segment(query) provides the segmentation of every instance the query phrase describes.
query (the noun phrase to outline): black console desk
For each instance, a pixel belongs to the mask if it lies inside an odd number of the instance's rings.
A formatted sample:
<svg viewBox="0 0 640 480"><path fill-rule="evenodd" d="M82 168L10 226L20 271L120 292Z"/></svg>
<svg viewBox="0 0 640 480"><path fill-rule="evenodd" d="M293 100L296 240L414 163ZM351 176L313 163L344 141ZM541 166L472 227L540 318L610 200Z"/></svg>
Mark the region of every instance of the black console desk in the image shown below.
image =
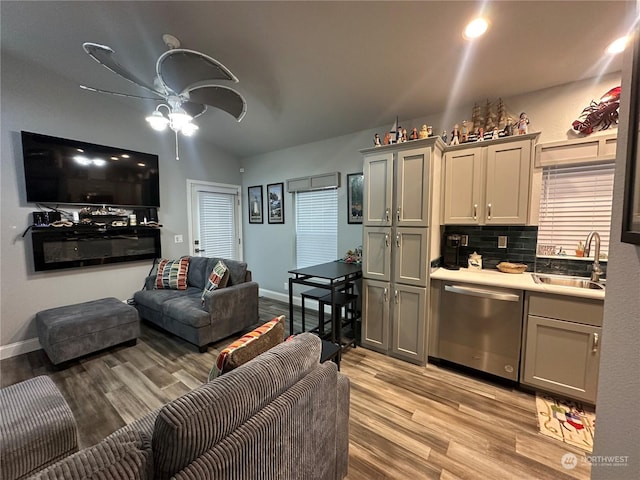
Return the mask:
<svg viewBox="0 0 640 480"><path fill-rule="evenodd" d="M348 263L337 261L287 271L296 277L289 277L289 312L290 334L294 335L293 308L293 285L298 284L327 289L331 290L331 305L335 304L334 299L339 291L349 284L351 284L362 277L362 269L360 264ZM340 330L339 313L335 308L331 308L332 332L332 341L336 344L336 333L338 334L337 343L341 342L339 335Z"/></svg>

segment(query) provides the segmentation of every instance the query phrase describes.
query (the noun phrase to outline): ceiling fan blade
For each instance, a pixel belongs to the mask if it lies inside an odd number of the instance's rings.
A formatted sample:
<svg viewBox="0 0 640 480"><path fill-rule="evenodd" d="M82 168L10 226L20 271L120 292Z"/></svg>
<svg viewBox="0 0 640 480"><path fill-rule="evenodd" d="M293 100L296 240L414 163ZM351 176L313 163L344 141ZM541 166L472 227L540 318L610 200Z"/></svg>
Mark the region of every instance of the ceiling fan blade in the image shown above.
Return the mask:
<svg viewBox="0 0 640 480"><path fill-rule="evenodd" d="M222 110L235 117L239 123L245 115L247 107L246 102L242 95L235 90L228 87L217 85L199 85L189 89L182 93L188 93L189 100L193 102L205 104Z"/></svg>
<svg viewBox="0 0 640 480"><path fill-rule="evenodd" d="M113 58L114 51L110 47L90 42L83 43L83 48L88 55L105 67L123 78L131 82L152 92L161 95L151 85L137 77L122 66Z"/></svg>
<svg viewBox="0 0 640 480"><path fill-rule="evenodd" d="M86 90L94 92L108 94L116 96L120 96L124 97L140 99L145 99L157 101L160 100L156 97L147 97L117 92L110 91L87 86L83 85L80 85L80 88Z"/></svg>
<svg viewBox="0 0 640 480"><path fill-rule="evenodd" d="M186 101L181 104L181 108L183 108L187 114L194 118L195 118L203 114L207 110L207 106L203 104Z"/></svg>
<svg viewBox="0 0 640 480"><path fill-rule="evenodd" d="M206 55L196 51L184 49L172 49L162 54L158 59L156 66L156 72L161 81L171 90L176 93L184 91L188 86L198 82L213 80L229 80L237 83L238 80L226 67L216 60Z"/></svg>

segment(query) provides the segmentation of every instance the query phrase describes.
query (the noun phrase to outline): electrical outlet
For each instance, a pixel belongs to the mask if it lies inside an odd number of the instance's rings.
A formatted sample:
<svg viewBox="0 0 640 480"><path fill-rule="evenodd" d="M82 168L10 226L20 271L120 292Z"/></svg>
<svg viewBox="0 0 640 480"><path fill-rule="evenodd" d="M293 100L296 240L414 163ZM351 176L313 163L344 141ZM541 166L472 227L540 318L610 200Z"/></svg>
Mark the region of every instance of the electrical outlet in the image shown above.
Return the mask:
<svg viewBox="0 0 640 480"><path fill-rule="evenodd" d="M183 243L183 235L175 235L174 238L174 243Z"/></svg>
<svg viewBox="0 0 640 480"><path fill-rule="evenodd" d="M498 236L498 241L497 248L504 249L508 248L507 247L507 236Z"/></svg>
<svg viewBox="0 0 640 480"><path fill-rule="evenodd" d="M288 281L285 281L284 284L284 290L287 291L288 291L288 287L289 285Z"/></svg>

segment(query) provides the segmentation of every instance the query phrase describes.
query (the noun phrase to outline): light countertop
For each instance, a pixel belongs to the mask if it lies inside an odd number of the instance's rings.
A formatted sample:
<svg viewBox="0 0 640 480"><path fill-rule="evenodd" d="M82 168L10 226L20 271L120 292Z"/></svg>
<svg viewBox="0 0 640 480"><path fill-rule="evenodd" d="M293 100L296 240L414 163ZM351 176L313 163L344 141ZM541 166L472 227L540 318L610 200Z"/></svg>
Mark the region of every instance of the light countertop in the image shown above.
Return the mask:
<svg viewBox="0 0 640 480"><path fill-rule="evenodd" d="M503 273L496 270L484 269L480 271L470 270L467 268L461 268L458 270L449 270L442 268L438 268L431 273L431 279L439 280L454 281L522 290L542 292L546 293L604 300L605 296L605 290L596 290L574 287L569 287L536 283L533 279L532 274L527 272L516 274Z"/></svg>

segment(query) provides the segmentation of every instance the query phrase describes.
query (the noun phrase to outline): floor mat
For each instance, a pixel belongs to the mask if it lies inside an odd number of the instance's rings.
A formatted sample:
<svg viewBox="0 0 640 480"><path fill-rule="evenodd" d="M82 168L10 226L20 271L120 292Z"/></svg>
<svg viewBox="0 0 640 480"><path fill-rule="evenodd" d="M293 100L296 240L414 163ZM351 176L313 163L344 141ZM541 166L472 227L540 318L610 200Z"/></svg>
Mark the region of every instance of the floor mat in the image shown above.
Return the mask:
<svg viewBox="0 0 640 480"><path fill-rule="evenodd" d="M538 423L540 433L588 451L592 453L595 428L595 412L592 407L584 407L580 403L567 400L562 400L537 393L536 400Z"/></svg>

